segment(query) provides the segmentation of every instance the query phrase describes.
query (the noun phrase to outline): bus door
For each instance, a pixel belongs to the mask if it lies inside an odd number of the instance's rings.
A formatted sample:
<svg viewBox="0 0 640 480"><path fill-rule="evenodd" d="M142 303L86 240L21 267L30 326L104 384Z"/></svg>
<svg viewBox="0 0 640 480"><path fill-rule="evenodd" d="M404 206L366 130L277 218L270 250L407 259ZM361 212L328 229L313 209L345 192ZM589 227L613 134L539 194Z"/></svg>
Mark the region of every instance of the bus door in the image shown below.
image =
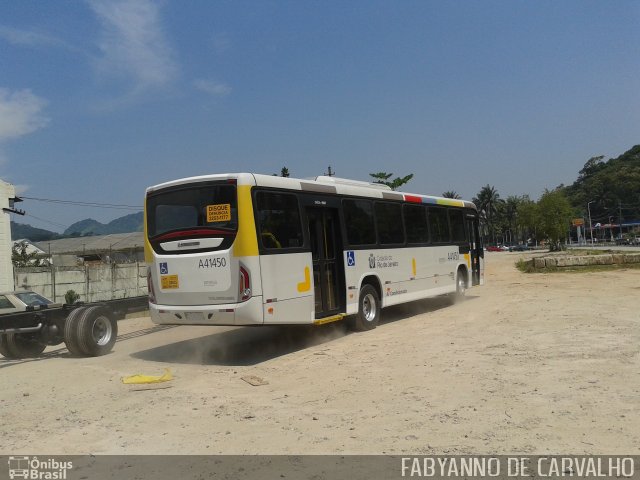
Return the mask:
<svg viewBox="0 0 640 480"><path fill-rule="evenodd" d="M342 257L341 234L340 236L338 209L310 207L306 209L312 255L315 305L315 317L320 318L335 314L344 310L344 269Z"/></svg>
<svg viewBox="0 0 640 480"><path fill-rule="evenodd" d="M477 215L467 214L467 237L469 244L469 250L471 262L472 284L473 286L482 284L482 268L481 264L484 253L479 233L479 221Z"/></svg>

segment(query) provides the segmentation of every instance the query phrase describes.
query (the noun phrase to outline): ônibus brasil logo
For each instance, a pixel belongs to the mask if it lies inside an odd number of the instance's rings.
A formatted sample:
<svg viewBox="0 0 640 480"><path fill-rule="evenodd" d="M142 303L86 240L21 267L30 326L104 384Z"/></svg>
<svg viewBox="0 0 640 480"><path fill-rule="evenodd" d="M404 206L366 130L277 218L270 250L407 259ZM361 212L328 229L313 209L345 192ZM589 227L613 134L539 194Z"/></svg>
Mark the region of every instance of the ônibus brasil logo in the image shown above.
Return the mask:
<svg viewBox="0 0 640 480"><path fill-rule="evenodd" d="M38 459L38 457L20 456L10 456L8 460L9 476L11 480L19 478L33 480L67 480L67 471L73 468L72 462L68 461L60 461L50 458L43 460Z"/></svg>

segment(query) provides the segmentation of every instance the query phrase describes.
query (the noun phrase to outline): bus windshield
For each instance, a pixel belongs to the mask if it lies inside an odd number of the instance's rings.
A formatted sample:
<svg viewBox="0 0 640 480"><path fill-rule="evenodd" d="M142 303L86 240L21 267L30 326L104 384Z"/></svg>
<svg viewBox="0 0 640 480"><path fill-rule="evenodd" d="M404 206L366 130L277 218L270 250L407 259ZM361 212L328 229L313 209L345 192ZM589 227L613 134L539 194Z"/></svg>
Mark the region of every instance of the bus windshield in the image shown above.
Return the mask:
<svg viewBox="0 0 640 480"><path fill-rule="evenodd" d="M226 183L215 182L211 183L174 187L149 194L147 199L148 235L149 239L160 240L171 233L186 232L191 232L199 235L236 233L238 224L237 210L236 185Z"/></svg>

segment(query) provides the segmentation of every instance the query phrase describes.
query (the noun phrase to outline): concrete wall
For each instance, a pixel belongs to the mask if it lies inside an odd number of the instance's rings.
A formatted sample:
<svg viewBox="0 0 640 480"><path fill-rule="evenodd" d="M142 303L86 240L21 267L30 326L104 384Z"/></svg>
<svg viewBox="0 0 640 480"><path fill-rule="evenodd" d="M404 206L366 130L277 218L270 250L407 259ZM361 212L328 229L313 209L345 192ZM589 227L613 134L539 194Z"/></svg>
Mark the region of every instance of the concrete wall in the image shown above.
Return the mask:
<svg viewBox="0 0 640 480"><path fill-rule="evenodd" d="M147 294L147 267L145 263L130 263L126 264L101 264L70 267L15 267L15 284L17 289L26 289L35 291L57 302L64 303L65 299L65 293L69 290L73 290L80 295L80 301L91 302L138 296Z"/></svg>
<svg viewBox="0 0 640 480"><path fill-rule="evenodd" d="M621 253L619 254L585 255L583 256L562 256L540 257L529 260L533 263L535 268L587 266L594 265L608 265L619 264L640 263L640 253Z"/></svg>

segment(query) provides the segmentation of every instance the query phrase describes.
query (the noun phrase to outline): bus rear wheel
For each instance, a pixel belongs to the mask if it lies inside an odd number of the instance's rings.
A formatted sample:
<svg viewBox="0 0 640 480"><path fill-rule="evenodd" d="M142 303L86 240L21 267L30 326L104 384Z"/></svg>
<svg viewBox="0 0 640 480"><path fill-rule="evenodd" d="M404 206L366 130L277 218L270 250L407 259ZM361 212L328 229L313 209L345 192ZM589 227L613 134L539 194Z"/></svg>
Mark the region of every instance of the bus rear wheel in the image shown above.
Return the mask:
<svg viewBox="0 0 640 480"><path fill-rule="evenodd" d="M365 331L375 329L379 322L381 309L381 304L377 290L372 286L368 284L364 284L360 291L358 309L358 313L350 320L350 327L356 331Z"/></svg>
<svg viewBox="0 0 640 480"><path fill-rule="evenodd" d="M463 268L459 268L457 272L456 279L456 291L454 295L454 301L459 301L464 299L466 294L467 286L467 275Z"/></svg>

